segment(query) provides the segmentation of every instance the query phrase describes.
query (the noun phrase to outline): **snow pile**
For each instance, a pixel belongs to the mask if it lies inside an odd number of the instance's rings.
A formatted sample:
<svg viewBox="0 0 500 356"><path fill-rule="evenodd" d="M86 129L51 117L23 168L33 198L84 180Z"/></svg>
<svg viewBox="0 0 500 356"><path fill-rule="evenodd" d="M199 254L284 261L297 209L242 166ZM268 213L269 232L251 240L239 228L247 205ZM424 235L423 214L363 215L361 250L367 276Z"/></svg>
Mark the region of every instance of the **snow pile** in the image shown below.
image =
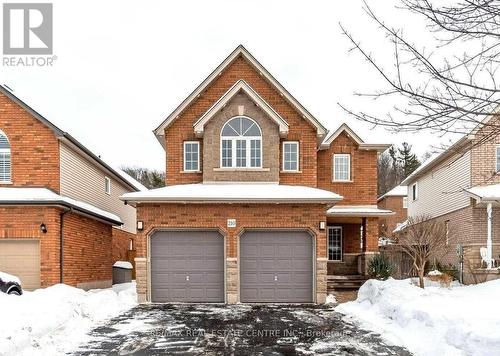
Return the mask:
<svg viewBox="0 0 500 356"><path fill-rule="evenodd" d="M6 283L12 282L16 283L20 285L21 283L20 279L17 277L4 272L0 272L0 280L1 280Z"/></svg>
<svg viewBox="0 0 500 356"><path fill-rule="evenodd" d="M137 304L137 299L134 283L125 283L108 289L94 290L88 292L62 284L55 285L44 289L39 289L33 292L26 292L21 296L13 296L0 293L0 307L1 311L0 326L0 355L32 355L36 354L53 355L61 355L74 350L77 345L86 339L86 333L92 329L100 322L124 312Z"/></svg>
<svg viewBox="0 0 500 356"><path fill-rule="evenodd" d="M403 346L416 355L458 356L463 355L500 355L500 308L498 308L498 297L500 293L500 280L469 286L459 286L455 285L451 288L442 288L433 286L422 289L416 286L410 279L402 280L390 279L386 281L368 280L359 291L357 300L339 305L335 310L347 315L348 319L360 322L361 326L379 333L389 342Z"/></svg>
<svg viewBox="0 0 500 356"><path fill-rule="evenodd" d="M428 272L428 276L440 276L443 274L439 271L437 270L433 270Z"/></svg>
<svg viewBox="0 0 500 356"><path fill-rule="evenodd" d="M328 294L326 298L326 300L325 304L336 304L337 302L337 301L334 295L332 294Z"/></svg>

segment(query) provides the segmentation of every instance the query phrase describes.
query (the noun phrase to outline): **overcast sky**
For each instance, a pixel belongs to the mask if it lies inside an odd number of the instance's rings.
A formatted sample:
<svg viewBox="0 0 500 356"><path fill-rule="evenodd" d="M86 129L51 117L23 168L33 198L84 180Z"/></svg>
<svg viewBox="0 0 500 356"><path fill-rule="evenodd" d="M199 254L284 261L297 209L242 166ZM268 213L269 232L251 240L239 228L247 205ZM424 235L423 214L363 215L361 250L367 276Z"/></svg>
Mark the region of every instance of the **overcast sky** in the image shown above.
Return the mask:
<svg viewBox="0 0 500 356"><path fill-rule="evenodd" d="M242 44L317 118L329 129L334 129L346 121L366 141L372 143L400 143L408 140L420 155L444 139L426 134L390 134L382 128L373 128L348 116L337 104L339 102L350 107L380 113L390 109L391 103L380 104L352 95L357 91L367 92L381 87L383 83L370 66L355 52L349 53L349 42L341 32L339 22L352 31L388 68L391 64L391 48L378 30L363 13L361 1L219 1L128 1L65 1L54 1L54 53L58 58L52 67L0 67L0 81L10 86L16 94L62 129L69 132L96 153L113 164L164 169L164 152L152 132L162 121L238 44ZM406 32L421 41L426 39L422 19L394 7L395 0L371 1L373 8L391 24L404 27Z"/></svg>

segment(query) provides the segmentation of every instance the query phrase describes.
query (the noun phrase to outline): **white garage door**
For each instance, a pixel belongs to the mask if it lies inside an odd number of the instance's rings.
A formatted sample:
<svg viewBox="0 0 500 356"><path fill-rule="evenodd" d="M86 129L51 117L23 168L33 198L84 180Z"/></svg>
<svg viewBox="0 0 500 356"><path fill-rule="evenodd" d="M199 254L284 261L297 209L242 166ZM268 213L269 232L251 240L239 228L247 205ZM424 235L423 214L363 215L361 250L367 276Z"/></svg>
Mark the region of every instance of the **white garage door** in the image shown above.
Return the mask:
<svg viewBox="0 0 500 356"><path fill-rule="evenodd" d="M40 288L40 256L39 239L0 239L0 271L2 271L17 276L21 279L23 289L28 290L32 290Z"/></svg>

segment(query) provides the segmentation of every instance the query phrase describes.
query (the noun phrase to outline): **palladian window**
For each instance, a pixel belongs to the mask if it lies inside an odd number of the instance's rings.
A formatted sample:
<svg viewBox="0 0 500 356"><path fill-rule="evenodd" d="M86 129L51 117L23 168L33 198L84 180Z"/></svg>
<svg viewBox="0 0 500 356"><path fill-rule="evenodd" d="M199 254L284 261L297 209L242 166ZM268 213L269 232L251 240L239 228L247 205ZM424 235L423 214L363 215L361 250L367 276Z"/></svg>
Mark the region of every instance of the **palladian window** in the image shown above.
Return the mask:
<svg viewBox="0 0 500 356"><path fill-rule="evenodd" d="M251 119L246 117L235 117L227 122L222 129L221 134L221 168L262 168L262 135L261 130L257 123Z"/></svg>
<svg viewBox="0 0 500 356"><path fill-rule="evenodd" d="M10 144L8 139L6 135L0 130L0 183L11 183L11 153Z"/></svg>

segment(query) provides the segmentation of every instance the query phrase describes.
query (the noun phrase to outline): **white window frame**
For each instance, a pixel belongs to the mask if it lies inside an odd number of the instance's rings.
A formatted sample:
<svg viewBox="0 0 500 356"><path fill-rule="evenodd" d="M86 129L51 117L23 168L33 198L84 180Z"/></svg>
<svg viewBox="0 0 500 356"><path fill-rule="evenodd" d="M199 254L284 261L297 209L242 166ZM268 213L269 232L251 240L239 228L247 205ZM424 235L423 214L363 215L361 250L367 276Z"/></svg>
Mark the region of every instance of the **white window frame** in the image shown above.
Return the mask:
<svg viewBox="0 0 500 356"><path fill-rule="evenodd" d="M403 208L406 209L408 208L408 197L403 197Z"/></svg>
<svg viewBox="0 0 500 356"><path fill-rule="evenodd" d="M8 184L12 183L12 155L10 143L8 136L2 131L0 129L0 135L4 136L8 144L8 148L0 148L0 153L8 155L8 163L9 167L8 174L8 179L2 180L0 180L0 184Z"/></svg>
<svg viewBox="0 0 500 356"><path fill-rule="evenodd" d="M332 161L332 181L337 182L350 182L352 181L351 162L351 154L347 153L340 153L336 154L333 154ZM348 175L347 179L336 179L335 176L335 157L346 156L348 159Z"/></svg>
<svg viewBox="0 0 500 356"><path fill-rule="evenodd" d="M416 182L411 185L411 193L412 201L414 201L418 200L418 187L417 182Z"/></svg>
<svg viewBox="0 0 500 356"><path fill-rule="evenodd" d="M300 169L300 146L299 141L283 141L282 146L282 171L289 172L298 172ZM297 158L296 165L296 169L286 169L285 166L285 146L288 145L292 145L296 146Z"/></svg>
<svg viewBox="0 0 500 356"><path fill-rule="evenodd" d="M342 262L343 260L343 230L342 226L328 226L327 229L327 261L332 262ZM330 259L329 250L330 242L329 238L330 232L330 230L334 230L332 229L336 229L340 230L340 259Z"/></svg>
<svg viewBox="0 0 500 356"><path fill-rule="evenodd" d="M450 220L445 220L444 225L445 223L445 227L446 245L449 245L449 226Z"/></svg>
<svg viewBox="0 0 500 356"><path fill-rule="evenodd" d="M221 129L220 136L220 144L219 142L220 154L219 167L223 169L239 169L243 170L250 169L262 169L263 165L263 148L262 131L260 127L257 122L249 117L245 116L236 116L226 121L226 122ZM227 124L235 118L244 118L249 120L253 122L258 128L261 134L260 136L222 136L222 132ZM236 142L238 141L245 141L246 156L245 157L245 166L237 166L237 161ZM251 166L251 141L255 141L260 141L259 160L260 165L256 166ZM224 166L223 163L222 141L231 141L231 166Z"/></svg>
<svg viewBox="0 0 500 356"><path fill-rule="evenodd" d="M499 153L500 149L500 145L496 145L495 150L495 161L496 171L497 173L500 172L499 157L500 157Z"/></svg>
<svg viewBox="0 0 500 356"><path fill-rule="evenodd" d="M112 194L111 193L111 179L109 177L105 176L104 178L105 186L105 193L108 195Z"/></svg>
<svg viewBox="0 0 500 356"><path fill-rule="evenodd" d="M200 170L200 145L199 141L184 141L183 144L183 171L188 172L199 172ZM187 163L186 158L186 145L189 144L195 144L197 149L197 155L198 159L196 163L196 168L194 169L187 169L186 164Z"/></svg>

